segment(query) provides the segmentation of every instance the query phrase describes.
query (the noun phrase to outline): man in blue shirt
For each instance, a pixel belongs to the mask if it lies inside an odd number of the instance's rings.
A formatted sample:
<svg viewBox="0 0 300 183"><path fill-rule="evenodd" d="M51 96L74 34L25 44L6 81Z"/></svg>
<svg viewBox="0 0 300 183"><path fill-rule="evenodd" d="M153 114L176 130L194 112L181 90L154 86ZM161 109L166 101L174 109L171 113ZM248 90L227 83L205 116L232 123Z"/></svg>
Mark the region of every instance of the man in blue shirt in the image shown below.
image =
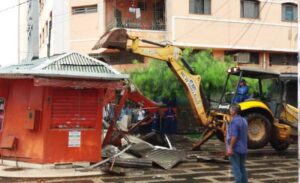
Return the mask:
<svg viewBox="0 0 300 183"><path fill-rule="evenodd" d="M169 106L167 111L164 114L164 122L163 120L164 126L163 133L170 134L176 134L177 128L175 112L173 110L171 106Z"/></svg>
<svg viewBox="0 0 300 183"><path fill-rule="evenodd" d="M234 99L233 98L233 103L239 103L244 101L249 98L248 94L249 90L249 87L247 85L245 80L243 79L241 79L239 85L237 89L237 92Z"/></svg>
<svg viewBox="0 0 300 183"><path fill-rule="evenodd" d="M232 118L232 120L229 124L227 129L226 142L226 146L227 154L229 157L229 159L235 179L236 183L247 183L247 174L245 166L246 155L247 151L247 136L248 126L247 122L244 118L240 116L240 112L241 110L239 105L235 104L230 107L230 114Z"/></svg>

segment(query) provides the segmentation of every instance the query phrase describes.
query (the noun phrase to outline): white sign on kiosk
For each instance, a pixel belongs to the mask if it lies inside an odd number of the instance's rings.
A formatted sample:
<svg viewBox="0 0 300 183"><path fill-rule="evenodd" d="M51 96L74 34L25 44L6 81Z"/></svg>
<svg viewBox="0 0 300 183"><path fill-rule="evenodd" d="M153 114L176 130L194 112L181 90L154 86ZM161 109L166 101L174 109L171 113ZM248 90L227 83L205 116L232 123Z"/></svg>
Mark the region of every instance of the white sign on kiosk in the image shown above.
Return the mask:
<svg viewBox="0 0 300 183"><path fill-rule="evenodd" d="M81 143L81 131L69 131L68 143L68 147L80 147Z"/></svg>

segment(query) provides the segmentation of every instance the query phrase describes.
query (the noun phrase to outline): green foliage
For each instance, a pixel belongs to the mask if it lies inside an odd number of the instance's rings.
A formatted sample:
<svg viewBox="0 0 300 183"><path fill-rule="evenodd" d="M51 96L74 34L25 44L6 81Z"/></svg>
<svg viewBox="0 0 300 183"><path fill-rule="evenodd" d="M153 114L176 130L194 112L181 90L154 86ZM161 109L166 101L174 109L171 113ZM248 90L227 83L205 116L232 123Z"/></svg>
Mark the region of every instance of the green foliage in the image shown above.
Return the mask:
<svg viewBox="0 0 300 183"><path fill-rule="evenodd" d="M175 76L172 72L168 67L166 63L154 60L149 63L151 64L145 69L142 69L136 70L130 73L131 78L138 87L143 93L146 96L152 98L150 99L158 100L162 100L163 97L170 97L175 94L177 96L182 96L183 94L182 86L181 85L178 81Z"/></svg>
<svg viewBox="0 0 300 183"><path fill-rule="evenodd" d="M185 49L183 56L188 62L191 67L194 68L195 72L200 75L202 79L201 83L204 89L205 93L208 97L211 97L218 94L218 93L222 92L227 75L227 69L235 65L233 63L231 58L229 57L225 57L224 60L217 59L213 57L211 50L203 51L199 52L195 54L191 54L192 50L188 49L186 51ZM229 82L229 87L232 87L236 85L233 80L232 82Z"/></svg>
<svg viewBox="0 0 300 183"><path fill-rule="evenodd" d="M176 94L176 96L180 98L187 95L183 92L183 87L181 84L176 78L174 74L168 67L166 63L158 61L152 60L148 68L140 70L136 70L131 73L130 72L131 78L134 82L146 96L155 99L161 99L164 97L170 97ZM210 97L216 94L221 93L226 79L227 73L228 68L235 65L230 57L225 57L224 60L220 60L213 57L211 50L202 51L197 53L193 53L191 49L185 49L183 52L183 57L194 70L194 71L202 77L201 83L204 88L205 94ZM236 82L230 81L229 86L234 88L236 86Z"/></svg>

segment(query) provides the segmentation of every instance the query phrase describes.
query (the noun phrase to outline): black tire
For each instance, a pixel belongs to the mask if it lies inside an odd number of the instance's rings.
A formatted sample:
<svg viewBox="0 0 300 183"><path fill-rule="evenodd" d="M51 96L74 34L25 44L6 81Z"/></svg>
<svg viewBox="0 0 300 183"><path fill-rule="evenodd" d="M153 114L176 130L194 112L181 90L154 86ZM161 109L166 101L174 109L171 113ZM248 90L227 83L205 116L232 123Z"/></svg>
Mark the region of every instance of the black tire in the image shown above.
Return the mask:
<svg viewBox="0 0 300 183"><path fill-rule="evenodd" d="M245 117L248 123L248 148L251 149L258 149L264 147L270 140L271 135L272 131L272 127L270 122L268 118L267 118L263 115L259 113L249 113L251 114L247 114Z"/></svg>
<svg viewBox="0 0 300 183"><path fill-rule="evenodd" d="M276 135L274 129L273 132L271 140L270 138L270 143L273 148L274 149L279 152L283 152L283 151L287 150L290 144L290 141L288 140L284 141L282 140L278 140L277 136Z"/></svg>
<svg viewBox="0 0 300 183"><path fill-rule="evenodd" d="M283 152L283 151L287 150L290 144L289 141L285 141L275 140L270 142L272 147L277 151L279 152Z"/></svg>

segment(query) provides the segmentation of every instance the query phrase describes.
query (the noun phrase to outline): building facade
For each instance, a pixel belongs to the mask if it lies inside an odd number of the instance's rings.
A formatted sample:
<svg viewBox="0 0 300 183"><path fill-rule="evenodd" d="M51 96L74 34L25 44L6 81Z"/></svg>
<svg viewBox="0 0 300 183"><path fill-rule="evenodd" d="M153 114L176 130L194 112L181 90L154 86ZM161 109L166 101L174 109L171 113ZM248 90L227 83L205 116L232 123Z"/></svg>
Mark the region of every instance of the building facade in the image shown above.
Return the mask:
<svg viewBox="0 0 300 183"><path fill-rule="evenodd" d="M101 35L106 31L114 27L127 28L131 34L155 41L171 43L182 48L191 47L197 50L212 49L214 56L221 57L228 55L232 55L235 61L241 64L266 69L288 72L297 72L297 30L298 4L297 0L181 0L179 4L176 0L70 0L53 1L49 0L39 0L37 9L33 5L31 9L38 15L38 21L33 21L38 24L38 32L31 39L28 35L28 50L35 48L29 42L33 41L34 45L38 45L38 53L39 57L56 54L68 51L77 51L101 59L101 51L96 52L91 49ZM117 53L106 50L105 61L123 70L136 58L140 60L141 58L125 53ZM27 51L30 53L35 51Z"/></svg>

